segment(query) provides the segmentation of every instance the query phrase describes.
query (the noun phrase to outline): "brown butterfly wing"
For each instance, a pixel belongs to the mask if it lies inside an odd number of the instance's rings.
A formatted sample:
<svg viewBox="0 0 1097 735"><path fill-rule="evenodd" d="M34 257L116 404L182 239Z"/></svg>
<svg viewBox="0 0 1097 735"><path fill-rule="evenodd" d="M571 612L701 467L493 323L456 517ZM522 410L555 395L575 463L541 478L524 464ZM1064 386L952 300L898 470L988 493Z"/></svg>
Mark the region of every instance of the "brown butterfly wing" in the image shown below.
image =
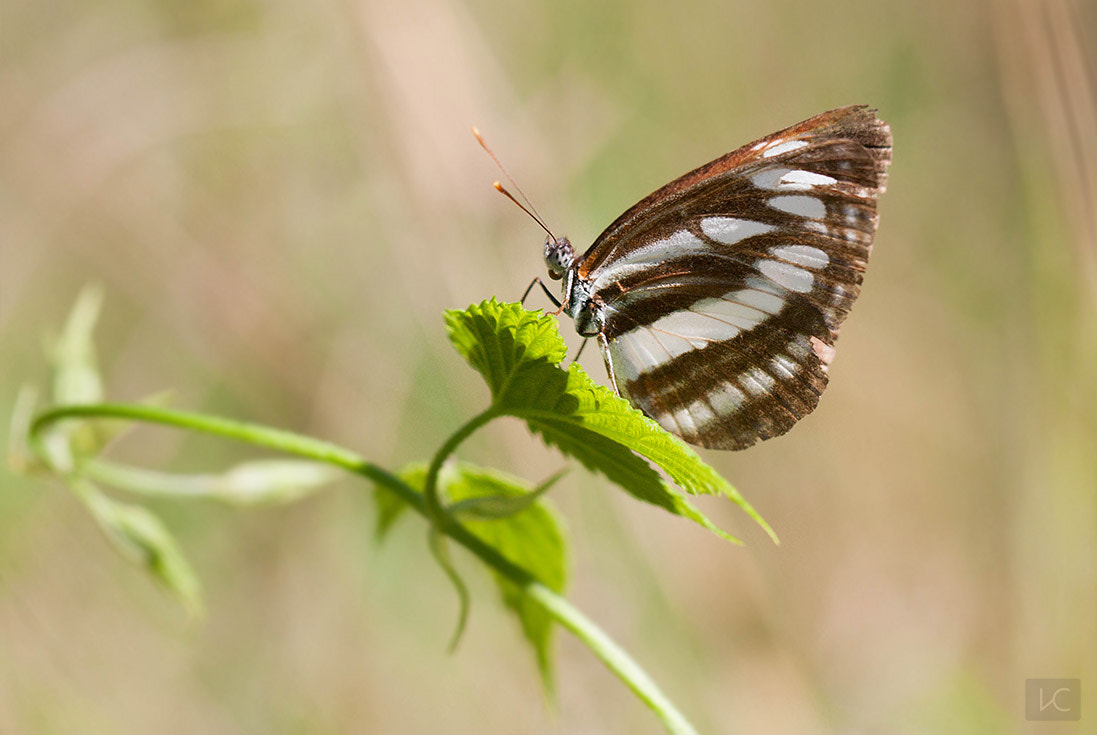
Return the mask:
<svg viewBox="0 0 1097 735"><path fill-rule="evenodd" d="M721 448L739 448L784 432L814 408L823 389L838 330L858 294L877 224L876 201L884 189L891 152L890 130L868 107L848 107L828 112L749 144L683 176L642 200L611 224L583 256L577 269L603 310L602 351L620 392L669 430L694 443Z"/></svg>

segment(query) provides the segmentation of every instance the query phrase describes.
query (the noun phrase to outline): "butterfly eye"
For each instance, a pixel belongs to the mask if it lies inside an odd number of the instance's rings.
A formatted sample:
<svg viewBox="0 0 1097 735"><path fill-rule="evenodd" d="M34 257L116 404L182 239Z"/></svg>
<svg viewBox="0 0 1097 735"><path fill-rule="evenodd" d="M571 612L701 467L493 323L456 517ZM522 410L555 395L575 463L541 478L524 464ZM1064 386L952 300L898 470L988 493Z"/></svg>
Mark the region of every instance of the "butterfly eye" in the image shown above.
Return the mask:
<svg viewBox="0 0 1097 735"><path fill-rule="evenodd" d="M551 236L545 239L545 261L550 277L555 280L560 280L575 260L575 252L569 240L565 237L555 239Z"/></svg>

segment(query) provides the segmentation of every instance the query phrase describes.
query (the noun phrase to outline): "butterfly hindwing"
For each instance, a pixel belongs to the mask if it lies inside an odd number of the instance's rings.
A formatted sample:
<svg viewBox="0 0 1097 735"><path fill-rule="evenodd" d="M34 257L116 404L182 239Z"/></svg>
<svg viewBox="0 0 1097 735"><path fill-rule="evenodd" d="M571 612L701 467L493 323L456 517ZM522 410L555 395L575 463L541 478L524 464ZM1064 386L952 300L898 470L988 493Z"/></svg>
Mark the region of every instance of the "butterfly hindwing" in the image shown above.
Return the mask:
<svg viewBox="0 0 1097 735"><path fill-rule="evenodd" d="M691 442L712 448L739 449L787 431L797 420L813 410L826 384L827 328L818 311L803 296L741 269L738 277L729 278L731 267L708 279L695 273L661 280L629 292L631 300L625 308L609 311L603 334L603 348L608 368L620 393L663 426ZM650 312L659 308L659 317Z"/></svg>

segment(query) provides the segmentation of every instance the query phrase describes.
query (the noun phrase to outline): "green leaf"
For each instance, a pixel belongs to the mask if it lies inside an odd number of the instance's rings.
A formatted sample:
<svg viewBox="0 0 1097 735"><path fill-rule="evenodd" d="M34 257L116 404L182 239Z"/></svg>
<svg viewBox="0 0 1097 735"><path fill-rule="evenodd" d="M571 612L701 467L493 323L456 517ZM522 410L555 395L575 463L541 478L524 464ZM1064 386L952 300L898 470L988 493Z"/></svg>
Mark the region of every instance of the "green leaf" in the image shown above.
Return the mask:
<svg viewBox="0 0 1097 735"><path fill-rule="evenodd" d="M234 504L258 504L294 502L307 496L338 479L342 473L338 468L317 462L291 459L265 459L243 462L214 477L214 482L209 495L215 499Z"/></svg>
<svg viewBox="0 0 1097 735"><path fill-rule="evenodd" d="M775 533L739 492L685 444L605 387L593 382L577 362L564 371L558 364L567 354L554 317L491 299L463 310L446 312L447 331L455 347L487 381L496 412L524 419L532 431L591 470L601 473L637 498L694 521L728 539L736 540L710 521L652 468L648 461L662 469L686 493L722 495L736 503L776 541Z"/></svg>
<svg viewBox="0 0 1097 735"><path fill-rule="evenodd" d="M110 499L89 482L81 478L70 478L74 488L108 538L125 558L141 566L178 598L192 615L202 614L202 595L197 576L183 555L176 541L157 516L141 506L123 503Z"/></svg>
<svg viewBox="0 0 1097 735"><path fill-rule="evenodd" d="M546 586L557 592L563 592L567 578L566 540L559 517L543 499L528 500L537 490L521 479L467 463L455 463L443 467L438 478L440 494L447 502L447 512L463 507L474 507L481 501L494 505L501 498L506 498L511 511L520 504L525 507L502 518L487 520L462 520L463 526L510 561L524 569ZM543 681L551 692L553 682L552 637L551 618L538 603L528 599L520 589L501 575L495 575L505 604L517 614L525 636L533 646ZM399 474L411 487L421 492L426 478L426 465L414 464L404 468ZM442 565L448 576L453 566ZM550 485L554 477L541 486Z"/></svg>
<svg viewBox="0 0 1097 735"><path fill-rule="evenodd" d="M404 513L408 507L406 502L393 492L380 485L375 485L375 490L373 498L377 513L376 525L374 535L377 542L382 542L396 522ZM427 464L418 462L406 465L394 473L409 486L422 493L427 472Z"/></svg>
<svg viewBox="0 0 1097 735"><path fill-rule="evenodd" d="M296 502L339 478L342 474L336 467L312 461L288 459L267 459L242 462L221 473L168 473L129 466L92 458L81 465L82 471L95 480L107 485L133 492L148 495L170 496L176 499L190 499L213 500L240 506Z"/></svg>
<svg viewBox="0 0 1097 735"><path fill-rule="evenodd" d="M103 386L97 363L93 337L103 300L102 289L96 286L85 286L81 291L61 333L47 349L53 364L53 403L57 405L75 405L97 403L103 399ZM79 459L96 455L111 441L132 427L132 422L104 419L96 419L60 424L50 431L54 435L46 440L54 446L53 454L59 461L56 466L69 469ZM154 405L163 400L163 396L154 396L148 402Z"/></svg>
<svg viewBox="0 0 1097 735"><path fill-rule="evenodd" d="M499 519L469 521L462 523L469 531L494 548L510 561L523 568L552 590L563 593L567 582L567 565L566 542L559 517L543 498L529 503L523 509ZM495 471L465 463L457 463L443 469L439 479L441 492L454 506L484 499L511 498L522 502L538 491L523 480ZM530 599L516 586L500 575L495 575L505 604L518 615L524 634L534 648L545 686L551 691L553 687L552 620L540 604Z"/></svg>
<svg viewBox="0 0 1097 735"><path fill-rule="evenodd" d="M509 517L530 507L560 479L568 471L564 469L554 474L531 491L515 495L506 494L486 495L468 498L454 503L447 508L458 519L491 520Z"/></svg>
<svg viewBox="0 0 1097 735"><path fill-rule="evenodd" d="M7 464L16 473L28 473L44 468L40 460L33 455L28 446L29 431L37 400L37 391L32 385L23 385L17 394L10 419L7 454Z"/></svg>
<svg viewBox="0 0 1097 735"><path fill-rule="evenodd" d="M96 360L93 335L103 300L102 291L97 287L87 286L81 291L61 333L48 349L53 365L53 402L59 405L96 403L102 399L103 387ZM53 455L62 467L70 467L77 457L94 455L102 445L94 422L70 422L56 426L47 441L53 444Z"/></svg>
<svg viewBox="0 0 1097 735"><path fill-rule="evenodd" d="M566 357L567 348L559 334L554 320L538 312L528 311L516 304L501 304L494 299L473 305L464 311L452 310L446 312L445 317L449 337L457 349L484 377L497 404L505 404L528 393L530 379L522 380L526 373L533 373L527 378L544 379L543 366L555 366ZM512 397L510 393L513 388L518 395Z"/></svg>
<svg viewBox="0 0 1097 735"><path fill-rule="evenodd" d="M103 300L101 288L88 286L81 291L62 332L54 344L51 352L55 368L53 399L56 404L81 404L98 402L102 399L103 389L96 362L93 335Z"/></svg>
<svg viewBox="0 0 1097 735"><path fill-rule="evenodd" d="M664 480L652 466L623 445L594 432L568 422L539 419L527 421L531 429L548 444L577 459L589 470L602 474L636 498L693 521L726 540L738 543L738 539L717 526Z"/></svg>

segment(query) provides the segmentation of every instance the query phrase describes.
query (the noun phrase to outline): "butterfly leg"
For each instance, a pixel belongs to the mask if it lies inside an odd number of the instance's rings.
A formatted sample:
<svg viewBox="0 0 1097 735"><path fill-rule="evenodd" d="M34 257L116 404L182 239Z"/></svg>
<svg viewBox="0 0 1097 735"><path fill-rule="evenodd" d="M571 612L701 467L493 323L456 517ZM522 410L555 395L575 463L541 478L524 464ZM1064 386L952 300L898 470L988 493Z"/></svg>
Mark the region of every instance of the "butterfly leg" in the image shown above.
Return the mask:
<svg viewBox="0 0 1097 735"><path fill-rule="evenodd" d="M576 362L579 358L586 345L590 338L584 338L581 344L571 362Z"/></svg>
<svg viewBox="0 0 1097 735"><path fill-rule="evenodd" d="M604 333L599 333L598 338L600 342L605 359L605 363L609 377L615 393L621 395L616 379L614 370L610 356L610 352L608 348L608 340Z"/></svg>
<svg viewBox="0 0 1097 735"><path fill-rule="evenodd" d="M554 296L541 279L540 277L535 277L531 282L523 294L519 302L524 305L525 301L535 284L540 286L545 294L556 307L561 307L561 302Z"/></svg>

